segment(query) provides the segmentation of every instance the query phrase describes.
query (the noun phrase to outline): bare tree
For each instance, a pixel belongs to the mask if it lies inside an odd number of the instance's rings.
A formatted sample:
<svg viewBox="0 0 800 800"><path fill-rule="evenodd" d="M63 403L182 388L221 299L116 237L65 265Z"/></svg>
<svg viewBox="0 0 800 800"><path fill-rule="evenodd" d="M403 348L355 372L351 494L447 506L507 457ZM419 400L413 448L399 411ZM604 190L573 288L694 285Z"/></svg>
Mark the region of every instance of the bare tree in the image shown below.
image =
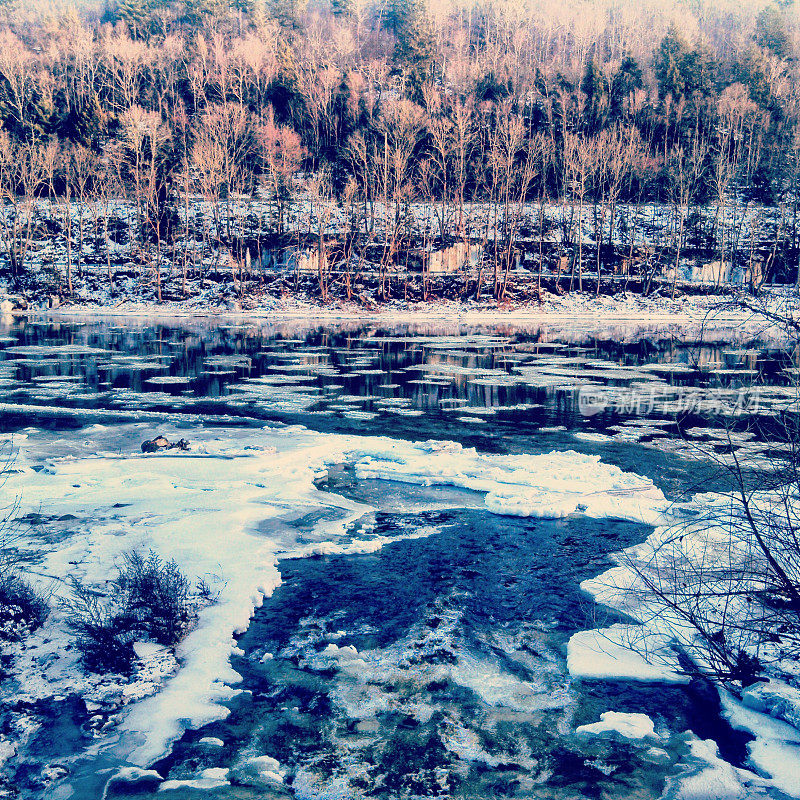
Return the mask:
<svg viewBox="0 0 800 800"><path fill-rule="evenodd" d="M134 188L137 224L140 234L140 242L144 253L147 249L146 243L148 235L155 239L156 257L153 267L158 301L162 301L162 243L166 197L168 190L165 180L163 148L169 140L169 131L156 113L134 106L126 114L123 121L124 142L127 149L129 174Z"/></svg>
<svg viewBox="0 0 800 800"><path fill-rule="evenodd" d="M266 121L258 130L258 139L263 169L269 195L274 201L277 212L277 231L283 233L287 202L292 196L292 180L299 168L304 152L298 135L288 127L275 124L274 117L270 108Z"/></svg>
<svg viewBox="0 0 800 800"><path fill-rule="evenodd" d="M14 142L5 131L0 131L0 196L3 202L0 224L2 231L2 245L13 280L18 283L24 276L29 252L34 238L38 215L36 195L46 176L47 161L45 148L35 142L23 143Z"/></svg>

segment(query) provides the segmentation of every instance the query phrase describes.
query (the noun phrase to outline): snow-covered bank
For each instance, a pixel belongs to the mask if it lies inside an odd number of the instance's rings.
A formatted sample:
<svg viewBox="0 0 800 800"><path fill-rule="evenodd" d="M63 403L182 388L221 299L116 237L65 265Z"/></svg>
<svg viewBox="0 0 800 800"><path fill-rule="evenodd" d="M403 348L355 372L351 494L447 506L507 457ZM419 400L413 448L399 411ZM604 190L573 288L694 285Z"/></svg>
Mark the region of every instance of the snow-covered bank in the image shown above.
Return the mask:
<svg viewBox="0 0 800 800"><path fill-rule="evenodd" d="M510 303L439 300L427 302L409 302L398 300L367 306L354 302L318 303L300 298L264 297L213 303L206 300L156 303L129 301L67 304L55 310L33 309L27 313L34 316L41 314L58 318L85 317L136 317L170 319L197 318L207 316L217 318L278 321L304 319L328 322L358 320L380 323L414 322L424 320L470 324L518 324L567 319L580 323L623 321L667 324L672 323L722 326L747 324L755 332L763 330L770 322L749 309L736 306L737 295L693 295L672 299L668 296L621 293L613 296L574 292L563 295L545 293L542 303ZM788 290L776 289L764 295L765 308L782 313L795 313L800 307L800 298Z"/></svg>
<svg viewBox="0 0 800 800"><path fill-rule="evenodd" d="M332 464L350 462L359 481L383 481L390 494L393 481L426 486L453 486L475 494L464 503L497 514L556 518L578 514L601 519L619 518L660 525L668 503L652 481L602 462L599 458L569 451L509 456L487 455L448 441L407 442L384 437L316 433L297 426L244 429L199 427L192 434L192 451L142 455L138 445L153 433L147 422L113 427L94 425L77 434L56 434L30 429L3 490L6 502L18 497L31 529L25 544L43 554L35 567L41 587L53 588L55 600L69 590L63 579L74 576L103 590L122 554L132 548L152 548L165 558L174 558L190 578L203 578L220 598L200 611L199 622L173 654L147 646L137 648L143 659L132 679L97 679L83 674L57 604L47 624L17 654L11 691L24 701L77 693L93 708L111 695L122 697L98 734L96 748L122 762L148 765L166 752L183 730L225 717L239 678L229 663L238 632L246 628L254 609L279 585L278 558L313 554L372 552L391 540L372 531L376 508L317 488L315 481ZM664 659L644 675L647 665L628 651L635 626L617 626L599 634L578 634L570 644L567 663L573 675L684 681L669 649L670 631L654 626L638 641ZM795 762L780 755L796 746L787 721L776 726L761 712L784 708L776 694L761 691L728 713L733 725L760 734L751 751L752 762L787 792ZM741 792L756 778L731 769L706 746L696 769L730 772L727 785ZM490 690L462 674L462 680L482 697ZM341 646L319 657L344 659L351 651ZM409 527L400 537L431 535L432 529ZM601 649L610 639L616 642L612 653ZM592 648L599 646L606 657L593 657ZM165 429L172 439L186 433ZM24 735L13 742L24 749Z"/></svg>
<svg viewBox="0 0 800 800"><path fill-rule="evenodd" d="M633 618L639 625L615 625L608 629L575 633L569 643L569 669L577 677L670 681L681 679L676 650L685 654L702 670L714 675L730 669L714 646L721 642L741 664L757 663L760 674L741 682L740 698L720 688L723 712L732 726L756 737L749 745L749 762L778 788L793 797L800 797L800 659L780 622L765 623L760 598L769 591L756 565L764 558L749 532L748 517L766 535L767 525L776 525L776 513L796 514L797 496L790 491L788 495L770 492L750 495L747 515L736 495L702 494L675 508L676 518L657 527L647 540L615 556L616 565L598 577L584 581L580 587L600 604ZM718 797L740 797L734 789ZM737 685L737 675L733 673L729 685Z"/></svg>

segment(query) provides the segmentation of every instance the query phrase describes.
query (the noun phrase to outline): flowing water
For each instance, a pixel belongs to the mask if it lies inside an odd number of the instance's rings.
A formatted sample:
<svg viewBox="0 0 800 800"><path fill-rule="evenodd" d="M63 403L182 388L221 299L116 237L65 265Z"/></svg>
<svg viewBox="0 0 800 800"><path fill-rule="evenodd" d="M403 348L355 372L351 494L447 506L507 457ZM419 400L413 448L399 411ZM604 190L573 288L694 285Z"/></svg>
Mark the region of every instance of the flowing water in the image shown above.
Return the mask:
<svg viewBox="0 0 800 800"><path fill-rule="evenodd" d="M188 731L156 768L164 778L193 779L204 769L235 766L264 753L279 760L286 782L248 782L207 791L213 797L658 798L687 761L686 731L716 742L724 760L743 767L748 735L732 730L720 713L716 692L699 679L684 685L574 679L566 669L565 650L570 634L610 621L579 589L579 583L609 567L609 555L648 536L643 524L569 516L558 520L491 515L472 491L360 479L343 463L320 479L319 487L377 509L369 527L347 533L354 538L386 537L382 549L360 555L325 554L279 561L281 584L256 612L232 662L243 681L226 720ZM775 342L748 338L730 329L688 335L659 329L546 327L478 329L429 325L379 327L368 325L222 325L43 321L7 323L0 339L0 420L6 433L27 430L46 455L68 455L90 425L104 424L103 449L130 449L131 423L146 423L153 436L165 425L189 439L219 427L300 424L315 431L455 441L488 453L536 453L560 450L599 453L604 461L652 478L668 497L723 484L718 465L731 448L723 423L743 432L758 424L758 436L742 435L734 445L755 460L780 449L768 426L776 410L794 401L790 359ZM98 797L110 760L100 755L69 762L90 744L77 710L71 724L55 713L39 737L40 758L58 742L74 776L52 796ZM608 710L646 713L655 721L660 746L578 737L573 731ZM23 796L43 796L34 758L17 774ZM312 513L285 522L310 541L319 518ZM188 784L160 796L180 798L202 796Z"/></svg>

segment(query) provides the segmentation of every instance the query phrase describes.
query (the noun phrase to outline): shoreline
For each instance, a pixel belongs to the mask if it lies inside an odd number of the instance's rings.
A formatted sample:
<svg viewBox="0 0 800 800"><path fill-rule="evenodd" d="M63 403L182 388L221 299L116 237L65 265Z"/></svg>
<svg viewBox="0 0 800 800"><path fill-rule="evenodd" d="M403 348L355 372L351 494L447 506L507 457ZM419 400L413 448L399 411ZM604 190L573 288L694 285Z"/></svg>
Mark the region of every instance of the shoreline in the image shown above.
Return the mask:
<svg viewBox="0 0 800 800"><path fill-rule="evenodd" d="M738 296L731 295L722 300L717 296L694 296L674 299L634 295L597 297L593 294L573 294L562 296L553 295L541 302L522 303L517 305L463 301L418 302L392 301L378 305L366 306L355 303L320 304L301 300L269 299L259 303L202 304L190 305L186 302L123 302L113 306L83 303L48 309L14 310L13 316L60 318L132 318L248 320L270 322L295 321L313 318L320 322L392 322L396 323L435 322L476 324L597 323L631 323L740 325L744 323L773 325L750 309L732 307ZM786 302L787 295L771 295L770 299Z"/></svg>

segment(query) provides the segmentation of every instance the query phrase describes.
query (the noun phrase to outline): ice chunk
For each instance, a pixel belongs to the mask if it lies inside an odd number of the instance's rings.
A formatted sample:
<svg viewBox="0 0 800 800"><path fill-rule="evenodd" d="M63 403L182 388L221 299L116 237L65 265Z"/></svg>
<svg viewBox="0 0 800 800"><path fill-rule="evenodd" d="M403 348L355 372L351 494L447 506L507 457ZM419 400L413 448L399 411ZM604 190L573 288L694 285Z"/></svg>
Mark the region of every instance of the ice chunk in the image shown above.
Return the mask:
<svg viewBox="0 0 800 800"><path fill-rule="evenodd" d="M558 518L573 513L581 513L591 517L624 519L653 523L668 505L663 495L649 479L625 472L618 467L601 462L599 456L568 451L534 455L487 455L437 442L414 446L394 444L384 449L361 450L363 457L355 464L358 478L385 479L425 485L451 485L486 493L486 508L496 514Z"/></svg>
<svg viewBox="0 0 800 800"><path fill-rule="evenodd" d="M626 713L611 711L601 713L599 722L583 725L576 728L576 735L583 737L590 737L594 736L602 738L618 736L624 739L636 740L649 739L661 739L655 732L653 722L647 714L637 713Z"/></svg>
<svg viewBox="0 0 800 800"><path fill-rule="evenodd" d="M217 737L203 737L199 740L199 744L208 746L209 747L224 747L224 741Z"/></svg>
<svg viewBox="0 0 800 800"><path fill-rule="evenodd" d="M275 758L265 755L249 758L235 765L230 772L230 781L235 784L267 789L274 786L283 784L286 771Z"/></svg>
<svg viewBox="0 0 800 800"><path fill-rule="evenodd" d="M159 792L164 792L172 790L187 789L209 790L218 789L230 785L228 778L229 770L225 768L209 768L201 771L197 778L180 780L168 780L163 782L159 787Z"/></svg>
<svg viewBox="0 0 800 800"><path fill-rule="evenodd" d="M742 695L742 701L745 706L759 712L765 713L782 720L800 730L800 690L781 682L773 680L765 684L757 684L744 691Z"/></svg>
<svg viewBox="0 0 800 800"><path fill-rule="evenodd" d="M616 624L606 629L583 631L573 634L569 641L567 649L567 670L575 677L598 679L624 679L651 682L688 683L688 677L679 672L677 657L670 648L668 640L662 635L649 632L640 626Z"/></svg>
<svg viewBox="0 0 800 800"><path fill-rule="evenodd" d="M131 795L155 790L161 784L163 779L159 773L154 770L147 770L131 766L127 766L119 769L106 783L103 794L103 798L110 796Z"/></svg>

